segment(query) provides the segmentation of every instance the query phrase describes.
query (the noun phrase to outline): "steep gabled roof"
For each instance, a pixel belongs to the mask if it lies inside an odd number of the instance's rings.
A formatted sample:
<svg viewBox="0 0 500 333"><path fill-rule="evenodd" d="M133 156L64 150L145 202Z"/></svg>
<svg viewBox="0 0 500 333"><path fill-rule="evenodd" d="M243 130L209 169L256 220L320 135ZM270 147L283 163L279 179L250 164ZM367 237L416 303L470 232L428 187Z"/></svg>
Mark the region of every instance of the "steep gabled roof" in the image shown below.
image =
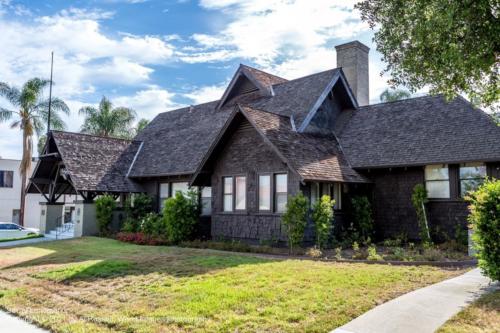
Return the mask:
<svg viewBox="0 0 500 333"><path fill-rule="evenodd" d="M193 177L193 183L196 184L199 176L214 153L218 151L217 147L224 144L222 139L227 135L226 131L230 129L233 122L237 119L236 115L241 114L250 122L263 139L291 170L300 176L301 180L333 181L342 182L368 182L368 180L350 168L339 147L335 137L331 135L315 135L297 132L293 130L290 117L275 114L259 110L246 106L241 106L235 109L207 152Z"/></svg>
<svg viewBox="0 0 500 333"><path fill-rule="evenodd" d="M127 178L127 172L140 146L140 142L121 139L58 131L52 131L48 140L53 140L57 150L57 155L64 165L65 171L65 175L76 191L113 192L127 193L128 192L144 192L140 185ZM36 173L43 170L37 166L33 178L42 177ZM29 192L37 192L30 185ZM42 158L39 164L43 164L44 160Z"/></svg>
<svg viewBox="0 0 500 333"><path fill-rule="evenodd" d="M351 113L350 117L339 135L343 150L353 167L360 168L392 167L397 166L423 165L433 163L455 163L471 161L479 161L500 160L500 128L493 123L489 116L482 111L473 107L469 102L460 97L448 102L441 96L425 96L394 102L378 104L361 107Z"/></svg>
<svg viewBox="0 0 500 333"><path fill-rule="evenodd" d="M221 98L217 107L221 108L225 106L227 102L231 101L235 97L249 93L256 92L261 96L273 96L272 85L280 83L286 82L287 80L254 68L240 64L240 65Z"/></svg>

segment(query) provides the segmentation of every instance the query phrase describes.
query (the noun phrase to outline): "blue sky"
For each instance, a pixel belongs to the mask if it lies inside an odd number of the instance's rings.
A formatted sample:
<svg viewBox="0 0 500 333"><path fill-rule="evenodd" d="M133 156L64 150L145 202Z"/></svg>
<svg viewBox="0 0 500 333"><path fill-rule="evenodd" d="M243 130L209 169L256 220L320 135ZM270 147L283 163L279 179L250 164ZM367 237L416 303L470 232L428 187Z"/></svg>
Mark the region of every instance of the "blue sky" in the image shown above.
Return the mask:
<svg viewBox="0 0 500 333"><path fill-rule="evenodd" d="M50 51L55 51L54 95L63 98L71 108L71 115L65 119L68 130L78 131L83 121L77 111L82 105L96 105L104 94L118 106L128 106L135 109L139 118L152 119L156 114L190 104L194 104L219 98L239 63L244 63L290 79L335 67L336 62L334 45L357 39L370 46L370 94L374 102L386 85L386 79L379 76L383 66L372 42L373 33L353 9L355 1L309 0L257 0L253 1L231 0L169 0L165 1L145 0L30 1L0 0L0 81L19 86L28 79L34 77L48 78L50 71ZM0 156L4 158L21 158L21 136L18 130L11 130L8 123L0 124ZM9 107L4 101L0 101L0 106Z"/></svg>

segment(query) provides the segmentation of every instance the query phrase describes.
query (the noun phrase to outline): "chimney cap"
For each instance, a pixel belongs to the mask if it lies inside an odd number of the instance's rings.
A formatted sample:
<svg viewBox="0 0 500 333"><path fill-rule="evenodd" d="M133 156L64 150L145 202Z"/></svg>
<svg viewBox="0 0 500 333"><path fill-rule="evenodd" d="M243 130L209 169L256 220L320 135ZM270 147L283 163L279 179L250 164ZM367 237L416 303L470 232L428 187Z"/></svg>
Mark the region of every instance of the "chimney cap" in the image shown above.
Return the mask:
<svg viewBox="0 0 500 333"><path fill-rule="evenodd" d="M369 52L370 48L364 44L357 40L353 41L338 45L335 46L336 51L349 48L359 48L365 51L365 52Z"/></svg>

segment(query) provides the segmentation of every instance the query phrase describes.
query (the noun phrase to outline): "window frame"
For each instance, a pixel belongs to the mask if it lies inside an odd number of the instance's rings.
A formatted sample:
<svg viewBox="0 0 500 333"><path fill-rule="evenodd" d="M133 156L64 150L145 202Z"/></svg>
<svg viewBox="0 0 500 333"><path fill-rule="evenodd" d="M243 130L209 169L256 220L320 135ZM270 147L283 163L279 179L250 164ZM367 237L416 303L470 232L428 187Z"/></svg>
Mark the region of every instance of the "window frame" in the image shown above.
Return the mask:
<svg viewBox="0 0 500 333"><path fill-rule="evenodd" d="M433 200L450 200L452 195L451 185L450 166L449 164L430 164L424 166L424 178L425 188L427 192L428 198L428 199ZM435 197L429 196L430 192L427 185L429 183L444 183L442 182L446 182L448 186L447 185L448 191L447 189L448 195L445 197ZM427 173L426 171L428 167L435 167L439 165L441 169L446 169L447 171L447 178L431 179L427 179Z"/></svg>
<svg viewBox="0 0 500 333"><path fill-rule="evenodd" d="M234 211L234 191L235 193L234 184L234 176L222 176L222 183L221 181L222 188L222 192L221 190L222 196L221 195L222 200L222 212L225 213L233 213ZM226 203L225 205L226 199L226 195L231 196L231 199L230 210L226 210ZM226 179L231 179L230 183L231 185L231 192L226 193Z"/></svg>
<svg viewBox="0 0 500 333"><path fill-rule="evenodd" d="M273 212L273 192L274 194L273 177L274 179L273 173L261 173L257 174L257 208L258 212L266 213L270 213ZM269 179L269 209L261 209L260 202L261 197L260 192L260 183L261 185L260 178L263 177L268 177Z"/></svg>
<svg viewBox="0 0 500 333"><path fill-rule="evenodd" d="M161 203L165 202L165 200L171 197L171 183L169 182L158 182L158 212L161 212L163 209L163 204ZM167 185L167 195L166 197L162 197L161 189L162 185Z"/></svg>
<svg viewBox="0 0 500 333"><path fill-rule="evenodd" d="M234 175L233 178L233 211L238 212L243 212L247 210L248 184L248 178L245 174L242 174L238 175ZM236 179L238 178L243 178L245 182L244 189L243 188L244 198L244 208L238 208L236 207L237 187L237 183Z"/></svg>
<svg viewBox="0 0 500 333"><path fill-rule="evenodd" d="M199 191L200 195L200 216L211 216L213 211L212 199L213 197L213 191L211 186L202 186L204 187L200 187ZM209 212L204 212L204 199L209 199L209 201L208 201L210 205L209 210ZM208 188L210 188L210 197L206 196L203 195L204 190Z"/></svg>
<svg viewBox="0 0 500 333"><path fill-rule="evenodd" d="M458 189L459 195L462 199L468 193L463 193L462 188L462 181L471 180L482 180L481 184L487 178L488 174L487 165L483 162L468 162L466 163L461 163L458 167ZM480 177L472 177L462 178L461 171L462 168L479 167L484 167L484 176Z"/></svg>
<svg viewBox="0 0 500 333"><path fill-rule="evenodd" d="M286 173L274 173L273 176L273 210L275 213L282 214L284 213L286 208L283 209L282 211L278 210L278 201L277 199L278 195L282 195L285 194L286 198L286 203L288 202L288 173L284 172ZM286 176L286 183L285 181L286 187L286 192L278 192L277 189L277 177L282 175ZM285 207L286 207L286 204L285 203Z"/></svg>
<svg viewBox="0 0 500 333"><path fill-rule="evenodd" d="M13 188L14 186L14 180L15 172L12 170L0 170L0 188ZM6 184L7 175L10 175L10 186Z"/></svg>

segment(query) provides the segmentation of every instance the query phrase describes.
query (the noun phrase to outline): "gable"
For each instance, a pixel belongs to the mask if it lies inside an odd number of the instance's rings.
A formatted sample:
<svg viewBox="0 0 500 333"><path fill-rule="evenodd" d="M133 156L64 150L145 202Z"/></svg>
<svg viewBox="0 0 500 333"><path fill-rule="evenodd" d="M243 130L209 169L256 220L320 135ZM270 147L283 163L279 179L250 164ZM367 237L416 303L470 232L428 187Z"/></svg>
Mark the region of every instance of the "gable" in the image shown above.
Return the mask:
<svg viewBox="0 0 500 333"><path fill-rule="evenodd" d="M227 102L231 101L234 97L242 95L253 92L259 91L259 87L258 87L253 83L244 75L239 75L234 85L228 94L226 98Z"/></svg>

